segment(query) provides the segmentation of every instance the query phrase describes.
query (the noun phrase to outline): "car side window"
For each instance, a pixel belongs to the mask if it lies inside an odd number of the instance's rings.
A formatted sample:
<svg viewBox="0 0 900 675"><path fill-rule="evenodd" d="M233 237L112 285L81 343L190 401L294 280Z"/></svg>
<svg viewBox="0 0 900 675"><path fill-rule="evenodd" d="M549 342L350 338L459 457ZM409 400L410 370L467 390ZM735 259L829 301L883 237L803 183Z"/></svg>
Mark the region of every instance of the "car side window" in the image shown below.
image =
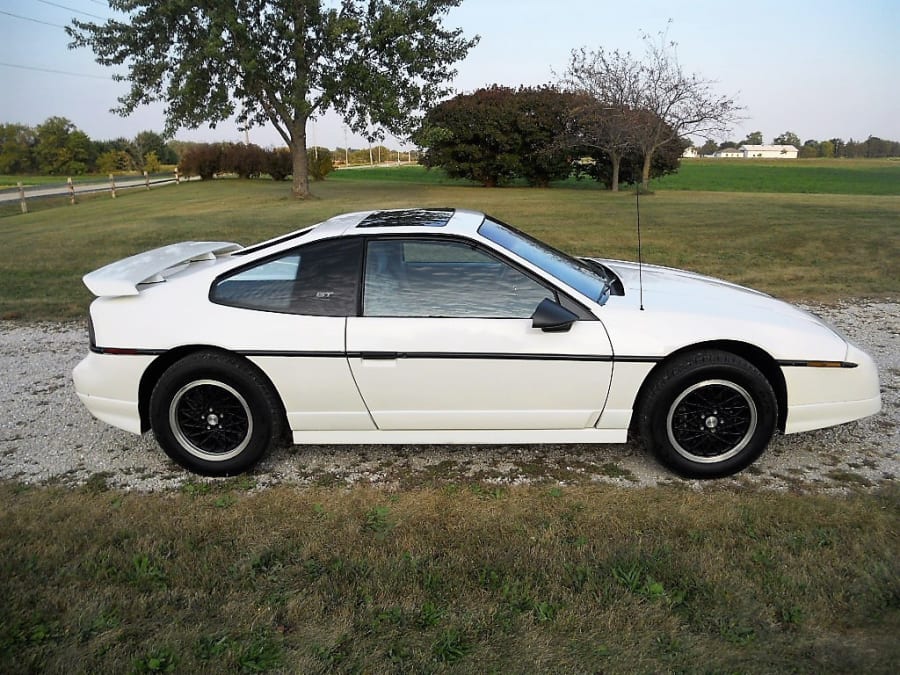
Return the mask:
<svg viewBox="0 0 900 675"><path fill-rule="evenodd" d="M529 318L544 298L557 299L554 292L516 268L482 250L461 242L451 241L386 239L370 241L367 246L364 289L364 315L374 317L525 318Z"/></svg>
<svg viewBox="0 0 900 675"><path fill-rule="evenodd" d="M362 251L362 242L356 239L318 241L292 250L252 266L243 268L216 281L211 290L210 299L216 303L248 309L316 316L346 316L356 314Z"/></svg>

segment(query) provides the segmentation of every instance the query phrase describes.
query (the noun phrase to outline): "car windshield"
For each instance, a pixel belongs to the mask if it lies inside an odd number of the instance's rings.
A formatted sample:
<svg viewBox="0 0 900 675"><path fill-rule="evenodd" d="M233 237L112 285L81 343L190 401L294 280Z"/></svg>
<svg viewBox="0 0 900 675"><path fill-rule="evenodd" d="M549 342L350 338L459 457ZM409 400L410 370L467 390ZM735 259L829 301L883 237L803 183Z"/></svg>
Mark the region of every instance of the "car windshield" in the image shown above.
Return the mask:
<svg viewBox="0 0 900 675"><path fill-rule="evenodd" d="M601 269L591 267L587 263L572 257L510 226L487 217L478 229L479 234L509 251L526 260L576 290L583 295L601 304L605 303L609 296L612 280L605 275Z"/></svg>

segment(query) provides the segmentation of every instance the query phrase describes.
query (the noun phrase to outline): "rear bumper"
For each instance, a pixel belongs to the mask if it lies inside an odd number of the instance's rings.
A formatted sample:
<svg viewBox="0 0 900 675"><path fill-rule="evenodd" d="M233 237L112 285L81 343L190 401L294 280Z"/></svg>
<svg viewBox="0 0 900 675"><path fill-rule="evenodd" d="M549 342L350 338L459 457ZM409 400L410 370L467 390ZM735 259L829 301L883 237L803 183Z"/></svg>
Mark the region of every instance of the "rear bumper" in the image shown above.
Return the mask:
<svg viewBox="0 0 900 675"><path fill-rule="evenodd" d="M137 434L142 433L139 405L139 388L142 375L155 357L138 355L111 355L91 352L73 369L73 379L76 392L84 405L94 417L118 428Z"/></svg>

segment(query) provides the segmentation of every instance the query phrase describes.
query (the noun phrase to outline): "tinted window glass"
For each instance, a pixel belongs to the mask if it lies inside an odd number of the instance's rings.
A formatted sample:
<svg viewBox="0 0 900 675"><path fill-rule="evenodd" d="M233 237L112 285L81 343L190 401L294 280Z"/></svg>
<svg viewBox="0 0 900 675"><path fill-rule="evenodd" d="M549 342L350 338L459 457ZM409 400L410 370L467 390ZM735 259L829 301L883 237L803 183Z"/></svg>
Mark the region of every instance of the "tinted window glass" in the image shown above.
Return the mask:
<svg viewBox="0 0 900 675"><path fill-rule="evenodd" d="M319 316L344 316L355 314L361 262L362 241L352 239L316 242L239 271L216 282L211 293L211 300L218 303L250 309Z"/></svg>
<svg viewBox="0 0 900 675"><path fill-rule="evenodd" d="M368 316L389 317L444 317L529 318L543 298L555 299L555 294L527 275L485 252L461 242L393 239L372 241L368 244L364 294L364 314Z"/></svg>
<svg viewBox="0 0 900 675"><path fill-rule="evenodd" d="M611 280L603 277L586 263L571 257L513 228L487 218L478 230L479 234L527 260L588 297L603 304L609 296Z"/></svg>

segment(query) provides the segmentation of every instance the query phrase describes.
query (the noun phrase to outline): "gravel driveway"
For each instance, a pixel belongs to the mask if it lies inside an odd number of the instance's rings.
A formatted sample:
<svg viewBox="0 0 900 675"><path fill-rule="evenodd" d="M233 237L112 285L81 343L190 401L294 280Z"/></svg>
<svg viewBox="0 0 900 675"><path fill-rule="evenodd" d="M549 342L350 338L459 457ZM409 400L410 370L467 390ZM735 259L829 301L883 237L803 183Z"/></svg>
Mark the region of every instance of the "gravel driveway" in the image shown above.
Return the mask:
<svg viewBox="0 0 900 675"><path fill-rule="evenodd" d="M78 485L93 477L115 487L147 491L173 489L187 482L203 480L170 462L149 434L139 438L94 420L78 401L71 382L71 370L87 351L87 332L80 324L25 324L0 321L0 404L0 478L28 483ZM480 481L502 485L553 480L561 483L606 482L635 487L671 483L700 487L700 482L679 479L658 465L635 444L620 445L445 446L296 446L275 451L253 471L252 479L260 486L277 483L332 485L366 483L390 488L440 481ZM863 301L830 306L809 306L876 358L881 379L884 410L877 416L835 428L776 438L762 459L737 477L701 483L705 486L736 486L837 491L873 487L900 474L900 303L889 301Z"/></svg>

